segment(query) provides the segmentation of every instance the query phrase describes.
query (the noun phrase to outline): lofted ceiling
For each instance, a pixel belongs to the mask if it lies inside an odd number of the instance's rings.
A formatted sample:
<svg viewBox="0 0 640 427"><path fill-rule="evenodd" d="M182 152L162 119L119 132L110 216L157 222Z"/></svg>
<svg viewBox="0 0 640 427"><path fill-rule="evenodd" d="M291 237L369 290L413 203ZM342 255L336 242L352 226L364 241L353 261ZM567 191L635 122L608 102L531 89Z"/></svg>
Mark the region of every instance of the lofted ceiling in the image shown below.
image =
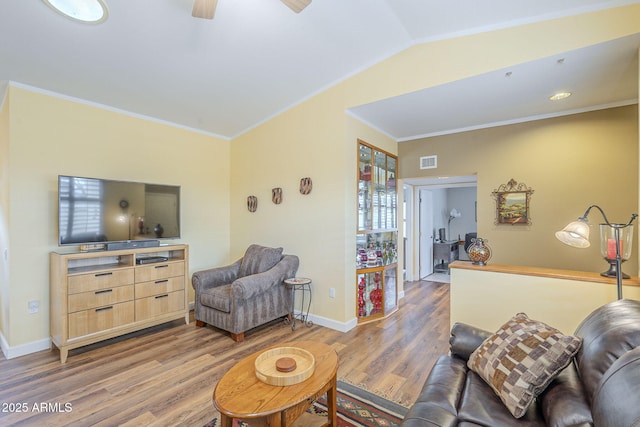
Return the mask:
<svg viewBox="0 0 640 427"><path fill-rule="evenodd" d="M219 0L214 20L192 18L193 0L107 0L110 18L100 26L73 22L56 13L39 0L11 0L0 4L0 90L6 81L170 123L225 138L233 138L307 98L376 63L415 44L639 2L640 0L501 0L444 2L440 0L315 0L298 15L278 0ZM638 83L637 56L640 34L475 77L351 109L349 113L399 141L610 106L637 103ZM546 99L556 90L570 90L574 96L553 104Z"/></svg>

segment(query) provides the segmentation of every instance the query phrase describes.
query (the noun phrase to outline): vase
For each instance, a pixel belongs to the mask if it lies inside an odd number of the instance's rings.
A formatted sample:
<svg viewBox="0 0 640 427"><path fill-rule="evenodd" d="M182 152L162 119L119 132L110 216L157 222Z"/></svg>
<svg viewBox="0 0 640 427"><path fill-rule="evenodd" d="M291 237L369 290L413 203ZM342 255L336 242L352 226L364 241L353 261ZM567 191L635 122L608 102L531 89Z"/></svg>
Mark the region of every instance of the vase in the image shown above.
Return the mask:
<svg viewBox="0 0 640 427"><path fill-rule="evenodd" d="M473 264L477 265L484 266L491 256L491 251L490 247L486 244L487 240L482 238L472 238L472 243L467 250L469 258L472 260Z"/></svg>
<svg viewBox="0 0 640 427"><path fill-rule="evenodd" d="M164 229L161 224L158 223L154 228L154 232L156 236L156 237L161 238L164 232Z"/></svg>

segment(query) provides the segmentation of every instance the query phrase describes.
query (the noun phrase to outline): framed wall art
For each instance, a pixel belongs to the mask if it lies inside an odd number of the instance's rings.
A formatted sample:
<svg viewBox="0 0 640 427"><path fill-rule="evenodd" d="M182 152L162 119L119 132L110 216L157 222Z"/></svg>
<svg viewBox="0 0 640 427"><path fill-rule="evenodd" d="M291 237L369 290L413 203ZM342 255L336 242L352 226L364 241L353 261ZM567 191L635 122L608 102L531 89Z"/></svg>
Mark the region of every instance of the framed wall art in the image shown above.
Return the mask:
<svg viewBox="0 0 640 427"><path fill-rule="evenodd" d="M492 194L496 201L496 224L523 225L531 225L530 206L530 198L534 191L523 183L519 183L512 178L507 184L500 185Z"/></svg>

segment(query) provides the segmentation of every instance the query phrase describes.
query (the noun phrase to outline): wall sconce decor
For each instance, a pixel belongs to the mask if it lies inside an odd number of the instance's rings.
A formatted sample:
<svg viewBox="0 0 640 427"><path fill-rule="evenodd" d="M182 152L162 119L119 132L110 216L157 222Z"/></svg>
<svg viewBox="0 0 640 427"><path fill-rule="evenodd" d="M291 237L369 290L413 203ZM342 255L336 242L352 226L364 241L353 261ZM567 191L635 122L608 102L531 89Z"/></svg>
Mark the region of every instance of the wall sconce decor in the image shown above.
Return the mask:
<svg viewBox="0 0 640 427"><path fill-rule="evenodd" d="M601 273L602 277L616 277L618 295L618 299L622 299L622 279L630 277L621 272L621 263L630 257L633 233L633 227L632 222L639 216L634 213L628 222L623 224L617 223L610 223L602 209L596 205L592 205L588 207L583 216L565 226L562 230L555 233L556 238L562 242L568 245L579 248L586 248L590 246L589 235L589 225L587 221L587 217L591 209L595 208L600 211L606 223L600 224L601 246L601 255L610 263L610 267L608 271Z"/></svg>
<svg viewBox="0 0 640 427"><path fill-rule="evenodd" d="M304 177L306 178L301 178L300 183L300 193L304 195L306 195L310 193L312 189L312 179L309 177Z"/></svg>
<svg viewBox="0 0 640 427"><path fill-rule="evenodd" d="M258 200L256 196L248 196L247 201L247 205L249 212L256 212L258 205Z"/></svg>
<svg viewBox="0 0 640 427"><path fill-rule="evenodd" d="M534 191L523 183L519 183L512 178L507 184L503 184L497 189L492 192L492 196L496 199L496 217L495 224L509 224L514 225L518 224L531 225L530 210L530 198Z"/></svg>
<svg viewBox="0 0 640 427"><path fill-rule="evenodd" d="M272 191L272 199L273 203L277 205L282 203L282 188L273 188Z"/></svg>

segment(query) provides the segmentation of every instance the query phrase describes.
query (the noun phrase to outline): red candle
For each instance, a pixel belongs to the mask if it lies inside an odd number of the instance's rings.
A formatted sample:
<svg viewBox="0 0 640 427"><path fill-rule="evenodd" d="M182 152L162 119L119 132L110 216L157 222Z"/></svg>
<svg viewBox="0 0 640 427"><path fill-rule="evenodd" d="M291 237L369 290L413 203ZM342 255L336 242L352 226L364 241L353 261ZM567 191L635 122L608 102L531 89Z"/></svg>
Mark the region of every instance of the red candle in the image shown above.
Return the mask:
<svg viewBox="0 0 640 427"><path fill-rule="evenodd" d="M607 259L615 260L616 258L616 248L615 239L611 238L610 237L607 241ZM622 253L623 243L621 240L619 248L621 258L622 257Z"/></svg>

